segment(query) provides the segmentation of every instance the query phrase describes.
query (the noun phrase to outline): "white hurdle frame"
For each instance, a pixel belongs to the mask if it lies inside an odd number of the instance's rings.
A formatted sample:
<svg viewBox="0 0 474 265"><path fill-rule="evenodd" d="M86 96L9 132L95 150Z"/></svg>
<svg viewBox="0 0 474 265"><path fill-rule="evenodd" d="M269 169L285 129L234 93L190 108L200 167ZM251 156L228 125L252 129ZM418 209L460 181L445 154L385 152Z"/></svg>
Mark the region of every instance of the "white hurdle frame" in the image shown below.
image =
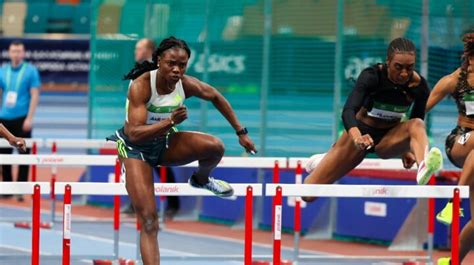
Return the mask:
<svg viewBox="0 0 474 265"><path fill-rule="evenodd" d="M273 235L274 233L274 244L273 265L280 265L281 261L281 237L282 215L282 197L301 197L305 196L312 197L321 197L374 198L454 198L454 203L458 205L453 207L454 214L453 221L453 229L459 233L459 198L469 198L469 186L426 186L404 185L350 185L328 184L266 184L265 188L266 196L270 196L275 197ZM397 257L384 256L386 257L346 256L341 259L374 259L406 260L411 259L428 260L432 257L428 256ZM306 255L300 259L309 260L317 260L340 259L341 257L326 257ZM454 252L458 251L458 246L453 247ZM457 219L456 216L456 208L457 210ZM298 262L298 258L294 262ZM433 250L428 250L429 253Z"/></svg>

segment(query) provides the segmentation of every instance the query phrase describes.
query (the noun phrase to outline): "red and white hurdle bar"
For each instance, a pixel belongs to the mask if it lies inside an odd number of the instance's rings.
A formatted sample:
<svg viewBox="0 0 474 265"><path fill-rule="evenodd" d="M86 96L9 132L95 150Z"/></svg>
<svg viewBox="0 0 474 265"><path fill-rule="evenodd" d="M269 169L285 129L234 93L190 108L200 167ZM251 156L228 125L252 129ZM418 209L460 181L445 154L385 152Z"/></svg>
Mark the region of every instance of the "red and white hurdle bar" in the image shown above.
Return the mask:
<svg viewBox="0 0 474 265"><path fill-rule="evenodd" d="M63 265L70 264L70 250L71 244L70 240L72 220L72 207L71 198L72 194L77 195L112 195L114 196L127 195L124 183L72 183L58 182L56 185L57 194L64 194L63 233ZM245 196L245 222L244 265L251 265L252 261L252 236L253 226L252 222L253 208L253 197L258 196L262 196L262 184L231 184L234 189L234 196ZM208 191L194 188L185 183L179 183L177 184L155 184L155 195L160 196L164 195L169 196L216 196ZM239 256L233 256L220 255L216 256L190 256L189 259L213 259L236 258L242 258ZM163 259L182 259L187 258L182 256L162 256ZM116 259L118 256L118 247L116 250Z"/></svg>
<svg viewBox="0 0 474 265"><path fill-rule="evenodd" d="M465 186L412 186L398 185L394 186L384 185L308 185L286 184L266 184L266 196L275 196L274 221L274 242L273 265L279 265L281 260L282 196L349 197L409 198L453 198L454 205L453 210L452 239L452 264L458 265L459 245L459 208L460 198L469 198L469 188ZM57 194L65 194L65 200L63 218L63 258L64 264L69 264L70 260L70 237L72 217L71 202L72 189L77 194L102 195L126 195L125 184L117 183L56 183ZM50 192L48 183L0 183L0 194L29 194L34 193L32 240L32 265L38 264L39 260L39 206L40 193L46 194ZM244 259L246 265L252 260L251 248L252 238L252 207L250 198L262 195L262 184L233 184L236 195L247 196L246 212L245 247ZM203 196L213 196L210 192L193 188L186 184L155 184L156 195ZM422 259L425 257L377 257L347 256L343 259L404 259ZM310 256L300 256L299 259L328 259L332 257ZM199 259L208 259L212 258L203 256ZM215 256L217 260L225 256ZM339 255L336 259L342 259Z"/></svg>
<svg viewBox="0 0 474 265"><path fill-rule="evenodd" d="M402 165L400 159L388 159L384 160L380 159L369 159L365 158L355 169L368 170L393 170L416 171L415 167L407 170ZM435 210L435 198L428 198L428 213L427 217L428 221L427 232L427 252L430 259L433 257L434 245ZM294 241L294 255L296 258L299 254L299 241L301 229L301 201L299 196L295 200L295 217L294 234L295 232ZM307 165L309 158L298 157L288 158L288 168L295 168L295 184L301 184L303 170L301 165ZM317 158L313 162L314 166L318 165L325 154L319 154ZM436 180L434 176L430 180L429 185L436 185Z"/></svg>
<svg viewBox="0 0 474 265"><path fill-rule="evenodd" d="M384 198L453 198L453 218L451 238L452 245L451 262L452 265L459 265L459 220L460 198L469 198L469 190L468 186L425 186L403 185L341 185L335 184L317 185L281 184L268 184L265 186L266 196L275 196L273 234L274 238L273 261L273 265L281 265L281 237L282 215L282 197L301 197L305 196L314 197L323 197ZM405 260L425 260L431 258L427 256L399 257L390 257L338 256L331 259L350 259L354 260L359 259L370 259ZM327 260L332 257L316 256L307 256L298 256L296 260L300 259L307 260Z"/></svg>
<svg viewBox="0 0 474 265"><path fill-rule="evenodd" d="M79 166L117 166L116 162L117 157L113 155L59 155L55 154L49 155L14 155L0 154L0 164L19 165L50 166L54 168L58 167ZM278 165L282 164L286 165L287 159L283 157L223 157L217 167L222 168L249 168L272 169L278 171ZM183 165L180 167L198 167L197 161L189 164ZM53 175L52 185L56 181L57 177ZM57 147L54 143L52 141L52 147ZM54 197L53 193L50 197ZM116 169L116 176L117 174L117 167Z"/></svg>
<svg viewBox="0 0 474 265"><path fill-rule="evenodd" d="M72 219L72 203L71 199L72 195L112 195L114 196L127 195L124 183L72 183L58 182L54 185L58 195L64 195L63 218L63 252L62 257L63 265L70 264L72 258L70 253L71 243ZM163 259L199 259L203 260L216 259L244 259L244 265L251 265L253 256L252 254L253 210L253 197L262 196L262 184L231 184L234 189L234 196L245 196L245 227L244 256L234 255L192 256L187 257L179 256L162 256ZM40 241L40 194L50 194L50 187L49 183L44 182L28 183L0 183L0 194L34 194L33 198L32 225L32 265L39 265ZM194 188L185 183L178 184L155 184L155 194L158 196L164 195L169 196L216 196L208 191ZM118 248L114 247L115 254L112 257L118 260ZM93 256L86 256L82 255L75 259L94 258ZM110 258L111 256L103 255L105 256L95 256L95 258ZM259 259L263 256L257 256Z"/></svg>

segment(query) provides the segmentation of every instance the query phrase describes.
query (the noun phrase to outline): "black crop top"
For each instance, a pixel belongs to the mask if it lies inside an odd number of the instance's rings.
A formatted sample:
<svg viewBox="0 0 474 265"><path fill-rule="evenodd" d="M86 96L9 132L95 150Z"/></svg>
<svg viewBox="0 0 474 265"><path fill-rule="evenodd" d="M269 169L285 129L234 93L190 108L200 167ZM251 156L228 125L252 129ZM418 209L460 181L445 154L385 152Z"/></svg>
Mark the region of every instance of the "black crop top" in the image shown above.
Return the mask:
<svg viewBox="0 0 474 265"><path fill-rule="evenodd" d="M404 114L413 104L410 119L415 118L424 119L426 103L430 92L426 80L420 75L421 81L416 87L408 87L409 81L403 85L395 84L387 78L387 65L376 64L363 70L359 76L353 89L346 101L342 114L342 119L346 130L357 126L356 114L362 106L367 109L369 116L388 121L393 121L401 119Z"/></svg>
<svg viewBox="0 0 474 265"><path fill-rule="evenodd" d="M459 114L461 114L470 118L474 118L474 87L470 86L467 80L468 74L466 70L462 69L457 83L456 88L452 95L456 102L458 109Z"/></svg>

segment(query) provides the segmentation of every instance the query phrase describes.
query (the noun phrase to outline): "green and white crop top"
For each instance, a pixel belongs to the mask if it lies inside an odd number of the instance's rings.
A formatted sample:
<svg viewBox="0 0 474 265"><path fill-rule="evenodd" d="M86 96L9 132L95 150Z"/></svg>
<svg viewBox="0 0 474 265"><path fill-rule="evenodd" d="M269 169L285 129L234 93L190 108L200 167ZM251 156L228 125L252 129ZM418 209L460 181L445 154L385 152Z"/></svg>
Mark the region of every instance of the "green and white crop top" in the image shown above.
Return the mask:
<svg viewBox="0 0 474 265"><path fill-rule="evenodd" d="M147 112L147 117L146 124L152 124L157 123L161 121L170 117L172 112L179 107L182 106L185 99L185 94L181 79L177 82L175 88L171 93L162 95L158 94L156 87L156 80L157 70L152 70L154 71L150 71L150 80L151 96L149 100L146 104ZM126 105L126 116L125 118L128 123L128 112L129 102L127 98Z"/></svg>

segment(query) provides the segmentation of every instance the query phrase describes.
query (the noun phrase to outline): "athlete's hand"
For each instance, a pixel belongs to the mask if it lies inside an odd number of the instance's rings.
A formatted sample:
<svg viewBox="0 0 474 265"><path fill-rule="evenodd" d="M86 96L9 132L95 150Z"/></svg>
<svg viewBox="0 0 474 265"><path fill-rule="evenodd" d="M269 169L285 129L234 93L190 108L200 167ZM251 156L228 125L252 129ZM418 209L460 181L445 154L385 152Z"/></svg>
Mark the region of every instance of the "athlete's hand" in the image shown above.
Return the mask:
<svg viewBox="0 0 474 265"><path fill-rule="evenodd" d="M405 169L409 169L412 168L412 167L416 161L416 159L413 153L411 152L407 152L403 154L401 158L402 158L403 165Z"/></svg>
<svg viewBox="0 0 474 265"><path fill-rule="evenodd" d="M243 147L245 148L246 152L247 152L254 155L258 152L257 151L253 142L247 134L245 134L239 136L239 144Z"/></svg>
<svg viewBox="0 0 474 265"><path fill-rule="evenodd" d="M366 135L363 135L354 139L353 141L357 148L364 151L364 150L368 150L374 147L374 142L370 135L368 134L364 134Z"/></svg>
<svg viewBox="0 0 474 265"><path fill-rule="evenodd" d="M171 119L176 125L181 123L185 120L186 120L188 116L187 115L187 108L184 106L180 106L172 112L170 119L171 117Z"/></svg>
<svg viewBox="0 0 474 265"><path fill-rule="evenodd" d="M13 138L9 140L9 144L14 147L18 149L20 152L25 153L26 151L26 144L24 139L19 137L13 137Z"/></svg>

